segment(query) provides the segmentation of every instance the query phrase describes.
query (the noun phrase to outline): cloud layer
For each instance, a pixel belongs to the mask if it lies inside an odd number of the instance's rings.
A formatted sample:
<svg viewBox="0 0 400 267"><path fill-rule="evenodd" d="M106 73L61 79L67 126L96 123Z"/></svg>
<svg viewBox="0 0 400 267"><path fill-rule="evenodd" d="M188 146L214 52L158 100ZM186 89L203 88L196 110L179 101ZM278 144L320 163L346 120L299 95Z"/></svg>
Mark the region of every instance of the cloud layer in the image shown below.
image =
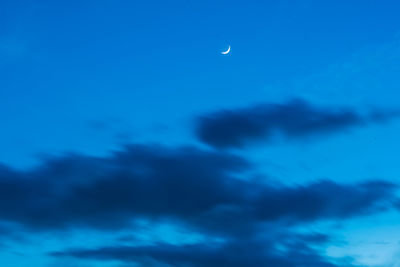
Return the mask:
<svg viewBox="0 0 400 267"><path fill-rule="evenodd" d="M106 157L91 157L77 154L48 159L40 166L29 171L17 171L4 166L0 168L0 221L36 232L73 229L118 230L131 228L135 219L145 219L156 222L165 221L179 225L194 233L200 233L210 238L220 238L223 243L199 243L191 245L175 245L159 243L149 246L120 246L93 248L80 248L50 253L54 257L71 257L83 259L116 260L124 262L135 262L145 266L261 266L269 265L280 266L338 266L320 255L311 245L320 239L300 237L285 228L292 226L324 220L344 219L376 212L387 208L395 198L395 185L380 181L373 181L357 184L338 184L332 181L324 180L300 186L274 185L269 182L250 179L246 176L254 167L243 158L226 152L211 151L192 147L171 148L153 145L130 145ZM277 246L285 247L284 251L280 251Z"/></svg>
<svg viewBox="0 0 400 267"><path fill-rule="evenodd" d="M19 229L33 233L73 230L117 231L134 229L138 220L156 223L162 222L180 227L189 233L202 235L207 240L191 244L172 244L155 241L148 245L122 243L117 238L114 245L66 249L49 253L53 258L62 259L66 257L82 260L116 261L143 266L178 266L189 267L212 266L253 266L320 267L353 266L350 261L338 261L323 255L319 249L324 246L330 237L322 234L301 235L293 230L295 226L303 226L317 222L341 220L372 214L397 206L396 185L378 180L373 180L352 184L342 184L329 180L318 180L307 184L295 185L273 183L266 178L251 179L256 167L244 157L225 150L204 149L193 146L171 147L156 145L130 144L103 157L74 154L48 158L35 168L23 171L0 165L0 223L4 224L9 232ZM317 108L304 101L296 100L284 104L274 105L260 105L244 109L221 111L199 119L197 133L201 140L216 148L241 147L253 142L271 140L275 135L298 139L333 133L372 122L383 122L397 115L379 111L365 117L354 111L341 109L335 110Z"/></svg>

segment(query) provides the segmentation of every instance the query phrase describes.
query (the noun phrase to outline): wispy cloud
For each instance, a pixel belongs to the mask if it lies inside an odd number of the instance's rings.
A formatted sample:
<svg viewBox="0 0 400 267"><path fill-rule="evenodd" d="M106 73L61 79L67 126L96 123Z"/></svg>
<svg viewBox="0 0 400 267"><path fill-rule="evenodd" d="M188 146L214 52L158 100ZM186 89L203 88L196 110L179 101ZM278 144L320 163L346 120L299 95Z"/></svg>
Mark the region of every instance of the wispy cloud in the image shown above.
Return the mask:
<svg viewBox="0 0 400 267"><path fill-rule="evenodd" d="M343 108L321 107L315 106L305 100L295 99L281 104L268 103L256 105L248 107L228 110L221 110L201 116L197 121L196 133L200 140L211 146L219 148L243 147L251 144L270 141L277 137L300 140L342 132L353 128L367 125L374 122L385 122L399 115L397 112L389 112L377 110L370 114L364 115L351 108Z"/></svg>

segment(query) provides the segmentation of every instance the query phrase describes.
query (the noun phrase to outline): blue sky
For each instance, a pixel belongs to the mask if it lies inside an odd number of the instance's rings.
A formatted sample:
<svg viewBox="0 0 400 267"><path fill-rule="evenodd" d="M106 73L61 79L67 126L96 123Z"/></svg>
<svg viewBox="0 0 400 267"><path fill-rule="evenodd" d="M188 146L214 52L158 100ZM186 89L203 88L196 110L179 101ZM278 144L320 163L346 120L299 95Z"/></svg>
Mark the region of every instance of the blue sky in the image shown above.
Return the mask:
<svg viewBox="0 0 400 267"><path fill-rule="evenodd" d="M400 173L396 152L400 149L399 137L400 37L399 3L392 1L58 1L19 1L0 2L0 202L0 229L2 233L0 259L4 266L113 266L274 266L397 266L400 250L398 239L399 202L397 189ZM227 55L220 54L230 45L232 51Z"/></svg>

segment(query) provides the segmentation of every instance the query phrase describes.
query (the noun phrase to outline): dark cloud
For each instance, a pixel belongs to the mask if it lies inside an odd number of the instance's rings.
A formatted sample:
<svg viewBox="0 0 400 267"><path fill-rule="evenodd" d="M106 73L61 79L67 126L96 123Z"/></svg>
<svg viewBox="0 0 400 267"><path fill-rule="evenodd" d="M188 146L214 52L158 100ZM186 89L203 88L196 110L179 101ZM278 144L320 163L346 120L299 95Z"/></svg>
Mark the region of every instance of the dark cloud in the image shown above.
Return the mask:
<svg viewBox="0 0 400 267"><path fill-rule="evenodd" d="M278 241L274 243L269 240L258 241L252 240L240 240L232 241L221 244L205 243L206 244L184 245L180 246L167 244L158 244L147 246L112 246L93 249L73 249L61 252L55 252L51 253L52 256L62 258L75 258L105 261L117 260L125 262L130 262L144 266L158 266L208 267L227 266L238 267L247 266L251 267L268 266L293 267L317 267L354 266L352 265L337 265L318 255L317 251L311 248L302 240L298 239L287 245L286 244L284 252L277 249L275 245L281 243Z"/></svg>
<svg viewBox="0 0 400 267"><path fill-rule="evenodd" d="M258 215L264 219L274 220L275 218L288 217L295 221L304 221L318 219L319 217L326 218L344 218L371 211L374 208L380 209L379 205L374 205L380 200L391 200L387 198L393 188L393 185L385 182L374 181L353 185L343 185L337 184L331 181L324 180L304 186L293 187L289 188L266 188L258 200L258 206L261 207ZM386 207L387 203L382 206Z"/></svg>
<svg viewBox="0 0 400 267"><path fill-rule="evenodd" d="M394 186L385 182L377 182L373 181L354 185L341 185L327 180L323 180L303 186L295 186L291 187L283 186L274 186L267 184L242 184L241 190L236 193L246 196L240 202L226 203L215 207L194 217L187 218L192 224L212 232L230 235L250 235L256 232L262 232L266 223L283 225L287 226L320 220L328 220L343 219L387 209L395 198L392 194Z"/></svg>
<svg viewBox="0 0 400 267"><path fill-rule="evenodd" d="M156 146L132 145L105 158L74 155L49 159L38 168L28 171L16 171L6 167L0 168L0 220L33 229L56 229L82 226L94 228L117 228L129 225L134 218L172 219L204 231L222 234L244 234L259 227L259 223L274 222L294 224L323 219L346 218L374 211L387 200L393 197L394 186L384 182L369 182L351 185L342 185L329 181L321 181L302 186L276 186L244 179L247 171L252 170L251 164L244 159L228 153L203 150L191 147L171 148Z"/></svg>
<svg viewBox="0 0 400 267"><path fill-rule="evenodd" d="M312 137L330 134L350 129L350 128L367 124L370 122L384 122L398 116L398 112L390 112L376 111L369 115L365 116L349 108L341 108L337 109L316 107L304 100L296 99L283 104L262 104L240 109L226 110L218 111L201 117L197 120L196 133L200 140L209 145L218 148L244 147L244 146L261 141L266 142L270 141L275 137L283 137L289 139L304 139Z"/></svg>
<svg viewBox="0 0 400 267"><path fill-rule="evenodd" d="M32 228L59 228L77 225L96 227L116 227L128 223L133 217L141 215L156 216L189 216L209 209L221 203L239 201L234 187L239 185L230 182L232 173L246 169L250 164L238 157L226 154L202 151L192 148L169 149L155 146L142 146L138 145L129 147L106 158L100 158L77 155L71 155L59 158L50 159L38 168L27 172L19 172L3 167L0 173L0 219L19 223Z"/></svg>

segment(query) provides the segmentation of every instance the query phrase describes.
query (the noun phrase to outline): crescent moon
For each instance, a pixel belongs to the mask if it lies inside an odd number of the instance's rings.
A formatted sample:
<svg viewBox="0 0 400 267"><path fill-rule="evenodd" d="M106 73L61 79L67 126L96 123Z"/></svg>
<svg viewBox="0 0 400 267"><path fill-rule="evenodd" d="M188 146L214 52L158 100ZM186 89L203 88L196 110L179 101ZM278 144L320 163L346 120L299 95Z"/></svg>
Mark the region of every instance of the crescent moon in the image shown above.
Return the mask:
<svg viewBox="0 0 400 267"><path fill-rule="evenodd" d="M226 51L222 52L220 53L224 55L225 55L229 53L231 48L229 44L229 46L228 49Z"/></svg>

